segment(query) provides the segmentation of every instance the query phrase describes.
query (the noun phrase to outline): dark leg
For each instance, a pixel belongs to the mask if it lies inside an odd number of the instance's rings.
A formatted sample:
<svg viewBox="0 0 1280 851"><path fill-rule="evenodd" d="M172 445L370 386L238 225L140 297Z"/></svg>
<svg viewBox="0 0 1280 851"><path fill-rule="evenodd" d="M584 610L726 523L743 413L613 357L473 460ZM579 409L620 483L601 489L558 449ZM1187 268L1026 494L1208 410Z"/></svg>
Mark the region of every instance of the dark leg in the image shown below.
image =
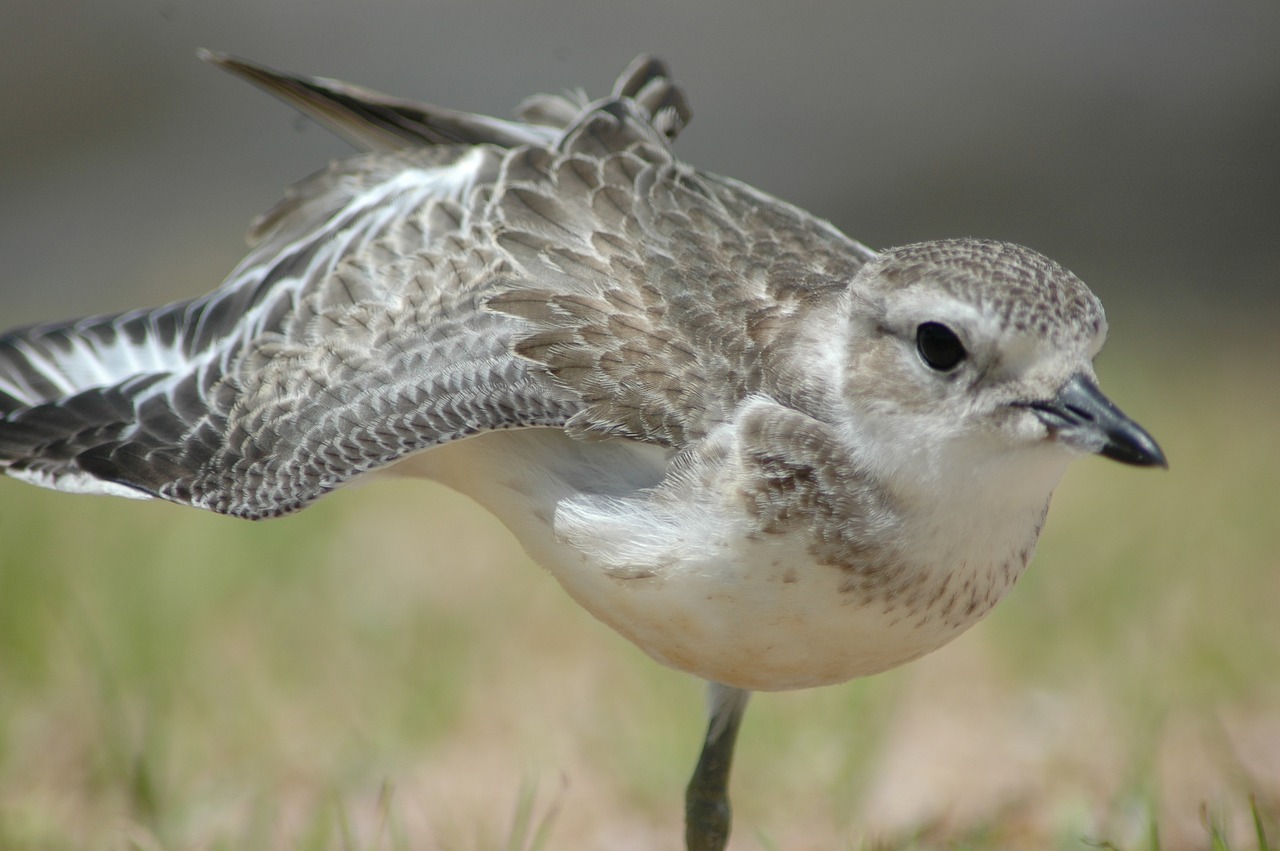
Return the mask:
<svg viewBox="0 0 1280 851"><path fill-rule="evenodd" d="M686 826L685 837L687 851L723 851L727 843L731 822L731 810L728 797L728 783L737 733L751 692L715 683L709 683L709 724L702 751L686 792Z"/></svg>

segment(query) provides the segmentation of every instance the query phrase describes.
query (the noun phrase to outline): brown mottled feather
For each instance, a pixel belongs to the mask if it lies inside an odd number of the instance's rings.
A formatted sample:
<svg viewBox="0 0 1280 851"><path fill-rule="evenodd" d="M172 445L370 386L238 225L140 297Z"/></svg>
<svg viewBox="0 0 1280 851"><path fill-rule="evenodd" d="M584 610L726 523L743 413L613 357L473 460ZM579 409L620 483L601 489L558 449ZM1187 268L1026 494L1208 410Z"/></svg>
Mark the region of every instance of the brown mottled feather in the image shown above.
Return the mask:
<svg viewBox="0 0 1280 851"><path fill-rule="evenodd" d="M514 204L500 204L498 243L531 281L555 280L561 289L515 287L488 297L489 308L529 320L537 330L516 343L516 352L540 365L587 404L568 424L573 433L584 436L620 436L679 447L704 435L746 396L758 392L787 402L820 405L821 389L790 368L782 355L792 341L783 332L804 314L829 308L867 257L866 251L806 214L726 180L696 172L641 140L600 159L571 155L551 164L538 188L521 188ZM555 204L557 222L567 220L566 207L593 213L593 219L567 229L554 228L539 208ZM608 122L598 124L609 138L618 131Z"/></svg>
<svg viewBox="0 0 1280 851"><path fill-rule="evenodd" d="M642 57L622 74L611 97L585 106L566 98L541 98L542 124L522 124L434 109L329 80L291 76L226 57L209 57L380 153L343 160L300 184L252 229L253 249L223 287L206 297L151 311L53 325L0 337L0 463L37 481L92 489L94 480L239 516L264 517L295 510L354 476L431 446L492 429L562 425L577 437L618 436L677 448L704 435L749 393L821 404L820 384L771 365L772 354L786 348L785 323L828 304L870 253L809 216L740 184L696 172L673 158L668 143L691 116L683 95L660 62ZM60 370L92 373L80 387Z"/></svg>

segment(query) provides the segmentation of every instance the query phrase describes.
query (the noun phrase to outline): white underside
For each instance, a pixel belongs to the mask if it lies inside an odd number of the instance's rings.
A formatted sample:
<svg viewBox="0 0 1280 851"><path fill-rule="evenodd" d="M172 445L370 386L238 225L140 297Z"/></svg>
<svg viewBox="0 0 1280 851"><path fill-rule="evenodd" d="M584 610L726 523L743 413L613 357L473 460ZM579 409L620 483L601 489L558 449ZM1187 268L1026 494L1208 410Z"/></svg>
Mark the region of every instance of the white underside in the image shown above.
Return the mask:
<svg viewBox="0 0 1280 851"><path fill-rule="evenodd" d="M41 487L72 493L113 496L135 499L152 499L151 495L135 488L100 479L87 473L70 472L55 476L41 470L29 469L17 469L10 467L3 471L11 477Z"/></svg>
<svg viewBox="0 0 1280 851"><path fill-rule="evenodd" d="M398 464L390 473L433 478L475 499L505 523L535 560L547 567L576 601L660 662L712 681L754 690L794 689L836 683L895 667L940 647L986 614L1022 571L1020 559L1012 576L1000 570L1034 543L1043 507L1060 471L1048 477L1037 507L986 523L968 523L969 541L922 530L913 546L922 556L919 593L938 586L950 570L957 593L966 579L986 592L982 604L962 618L945 619L841 590L849 575L836 566L816 563L799 535L752 536L748 518L715 494L702 494L670 511L640 491L661 481L670 455L664 449L621 441L583 443L550 428L491 433L427 451Z"/></svg>

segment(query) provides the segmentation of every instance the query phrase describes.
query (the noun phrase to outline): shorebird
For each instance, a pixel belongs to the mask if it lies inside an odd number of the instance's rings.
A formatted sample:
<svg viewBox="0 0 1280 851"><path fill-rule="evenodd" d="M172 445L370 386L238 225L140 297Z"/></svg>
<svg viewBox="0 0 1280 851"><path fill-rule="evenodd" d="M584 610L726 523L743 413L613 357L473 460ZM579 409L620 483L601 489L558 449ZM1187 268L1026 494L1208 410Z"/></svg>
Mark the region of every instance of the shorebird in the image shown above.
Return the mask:
<svg viewBox="0 0 1280 851"><path fill-rule="evenodd" d="M225 55L203 57L267 89L367 151L304 180L252 227L250 254L212 294L164 307L29 327L0 336L0 464L10 476L60 490L162 499L256 520L293 512L356 478L387 474L436 478L490 509L580 604L658 661L711 682L710 723L686 796L686 846L693 851L721 850L729 834L728 776L737 732L750 692L835 684L898 666L946 644L989 612L1030 562L1052 492L1070 460L1090 452L1137 466L1166 466L1157 443L1099 391L1092 363L1107 333L1102 305L1075 275L1030 248L961 238L874 251L805 212L742 183L683 165L670 148L692 113L663 63L643 56L628 66L607 98L535 95L512 122L404 101L337 81L288 75Z"/></svg>

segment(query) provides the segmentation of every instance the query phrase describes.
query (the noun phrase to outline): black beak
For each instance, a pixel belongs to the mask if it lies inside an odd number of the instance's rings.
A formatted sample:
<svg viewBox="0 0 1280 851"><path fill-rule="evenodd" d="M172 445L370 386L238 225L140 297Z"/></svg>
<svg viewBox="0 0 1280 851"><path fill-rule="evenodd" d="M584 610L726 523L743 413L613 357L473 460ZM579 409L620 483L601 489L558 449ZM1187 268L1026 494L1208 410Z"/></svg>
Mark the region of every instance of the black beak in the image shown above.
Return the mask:
<svg viewBox="0 0 1280 851"><path fill-rule="evenodd" d="M1082 374L1077 374L1063 385L1053 400L1028 403L1052 433L1066 443L1120 462L1137 466L1153 466L1168 467L1167 460L1157 443L1145 430L1116 407L1089 378Z"/></svg>

